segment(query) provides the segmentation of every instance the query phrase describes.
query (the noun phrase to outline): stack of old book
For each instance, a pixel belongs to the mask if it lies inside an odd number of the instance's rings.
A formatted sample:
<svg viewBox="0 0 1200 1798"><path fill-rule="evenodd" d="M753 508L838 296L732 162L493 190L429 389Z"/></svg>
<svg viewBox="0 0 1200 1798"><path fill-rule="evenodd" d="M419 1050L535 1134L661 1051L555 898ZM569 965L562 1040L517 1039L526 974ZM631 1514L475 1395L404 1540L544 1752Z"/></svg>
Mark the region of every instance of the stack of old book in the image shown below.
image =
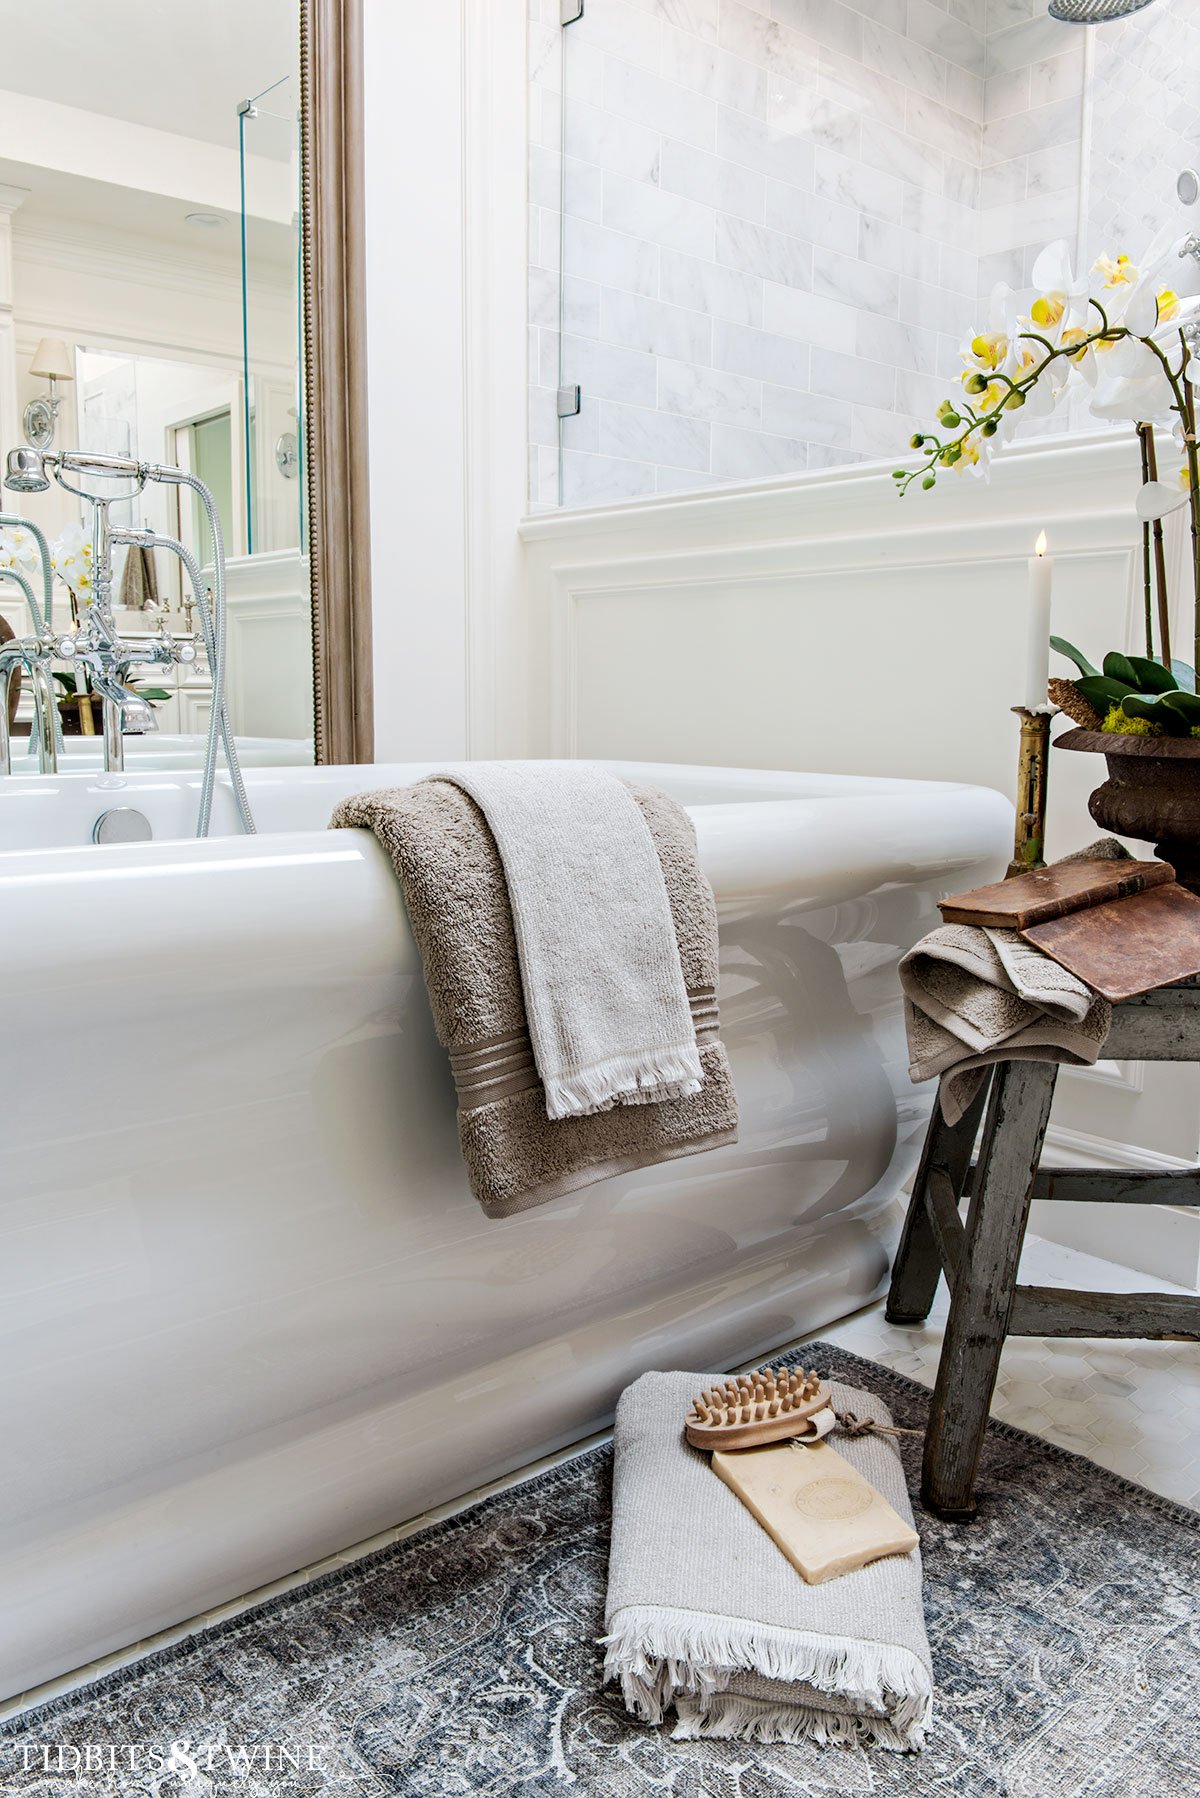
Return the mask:
<svg viewBox="0 0 1200 1798"><path fill-rule="evenodd" d="M1176 882L1174 868L1164 861L1071 858L940 902L944 921L1012 931L1055 960L1100 995L1115 1003L1200 974L1200 899Z"/></svg>

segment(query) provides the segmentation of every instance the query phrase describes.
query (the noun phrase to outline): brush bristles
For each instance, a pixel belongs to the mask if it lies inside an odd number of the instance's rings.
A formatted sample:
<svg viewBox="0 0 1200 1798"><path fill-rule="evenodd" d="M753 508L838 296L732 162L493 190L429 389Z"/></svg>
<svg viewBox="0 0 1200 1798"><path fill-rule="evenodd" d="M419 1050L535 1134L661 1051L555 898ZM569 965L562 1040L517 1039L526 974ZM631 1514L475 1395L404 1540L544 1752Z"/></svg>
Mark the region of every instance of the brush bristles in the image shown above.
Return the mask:
<svg viewBox="0 0 1200 1798"><path fill-rule="evenodd" d="M753 1374L736 1376L705 1390L694 1402L688 1422L717 1428L763 1421L784 1416L813 1400L819 1392L820 1380L818 1374L801 1369L768 1369Z"/></svg>

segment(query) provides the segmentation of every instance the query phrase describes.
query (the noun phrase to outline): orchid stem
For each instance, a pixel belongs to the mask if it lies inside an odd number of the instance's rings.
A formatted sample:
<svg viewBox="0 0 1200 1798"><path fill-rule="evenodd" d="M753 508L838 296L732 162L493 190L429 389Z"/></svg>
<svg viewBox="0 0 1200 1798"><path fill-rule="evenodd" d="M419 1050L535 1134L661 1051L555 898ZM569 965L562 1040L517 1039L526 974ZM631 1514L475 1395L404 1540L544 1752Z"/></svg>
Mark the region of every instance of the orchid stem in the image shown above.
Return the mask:
<svg viewBox="0 0 1200 1798"><path fill-rule="evenodd" d="M1147 658L1153 659L1153 615L1151 569L1151 534L1149 520L1142 523L1143 590L1145 639L1145 649ZM1139 423L1136 428L1140 446L1143 487L1149 482L1149 459L1147 447L1147 436L1152 433L1152 426Z"/></svg>
<svg viewBox="0 0 1200 1798"><path fill-rule="evenodd" d="M1157 598L1160 650L1163 665L1169 669L1171 662L1170 626L1163 529L1161 517L1156 516L1153 521L1153 543ZM1143 440L1150 481L1157 483L1157 459L1152 426L1147 426Z"/></svg>
<svg viewBox="0 0 1200 1798"><path fill-rule="evenodd" d="M1185 449L1187 460L1189 489L1188 493L1193 565L1193 667L1200 670L1200 460L1196 440L1195 413L1195 390L1186 377L1191 350L1181 331L1184 352L1181 375L1184 410Z"/></svg>

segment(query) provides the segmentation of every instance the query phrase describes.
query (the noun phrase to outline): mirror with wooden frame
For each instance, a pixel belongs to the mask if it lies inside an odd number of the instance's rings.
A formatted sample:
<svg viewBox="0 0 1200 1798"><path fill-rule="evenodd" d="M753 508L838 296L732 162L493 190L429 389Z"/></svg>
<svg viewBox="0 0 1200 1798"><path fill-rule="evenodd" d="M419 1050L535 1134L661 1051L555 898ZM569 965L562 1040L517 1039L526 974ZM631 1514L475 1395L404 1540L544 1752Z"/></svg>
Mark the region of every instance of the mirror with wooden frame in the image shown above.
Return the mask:
<svg viewBox="0 0 1200 1798"><path fill-rule="evenodd" d="M229 592L227 694L244 764L369 760L372 752L363 271L362 0L212 0L187 10L158 0L62 0L42 9L0 0L5 58L0 90L0 454L25 443L179 465L212 489L226 546ZM178 558L155 546L115 552L113 602L122 636L195 633L192 596ZM202 656L143 683L158 729L128 744L129 766L190 767L201 761L212 684ZM55 546L54 625L68 629L87 599L89 509L52 483L46 492L5 493L2 510L34 523ZM189 489L149 486L134 502L113 509L115 523L179 540L203 567L212 558L211 532ZM32 629L19 574L31 545L12 524L0 526L0 631ZM91 704L73 694L69 669L55 671L68 767L100 764ZM14 731L28 730L31 696L23 695Z"/></svg>

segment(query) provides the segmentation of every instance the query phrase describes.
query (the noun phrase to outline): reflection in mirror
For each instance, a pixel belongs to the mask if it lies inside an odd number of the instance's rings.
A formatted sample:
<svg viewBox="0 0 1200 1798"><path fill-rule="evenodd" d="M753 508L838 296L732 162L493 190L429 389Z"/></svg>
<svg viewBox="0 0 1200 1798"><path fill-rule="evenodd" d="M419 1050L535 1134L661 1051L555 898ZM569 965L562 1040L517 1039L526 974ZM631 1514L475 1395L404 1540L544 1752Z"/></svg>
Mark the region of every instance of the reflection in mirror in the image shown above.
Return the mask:
<svg viewBox="0 0 1200 1798"><path fill-rule="evenodd" d="M311 605L307 554L300 203L300 12L295 0L212 0L186 13L164 0L66 0L43 10L0 0L5 59L0 91L0 454L26 443L53 455L78 451L176 467L211 491L224 543L227 577L225 695L233 735L245 765L313 760ZM119 755L126 766L201 766L213 707L212 668L185 563L161 544L112 542L111 612L120 639L148 649L147 663L129 665L126 684L150 704L125 706ZM60 636L78 629L94 596L96 510L52 478L44 490L4 491L0 532L0 618L22 639L38 634L42 576L34 526L52 545L52 627ZM195 486L98 479L80 484L104 497L113 529L176 540L201 568L202 592L215 584L213 532ZM58 767L100 766L105 759L103 701L82 660L48 659L60 730ZM38 765L34 710L40 686L26 675L15 714L13 768ZM148 656L165 631L183 654Z"/></svg>

